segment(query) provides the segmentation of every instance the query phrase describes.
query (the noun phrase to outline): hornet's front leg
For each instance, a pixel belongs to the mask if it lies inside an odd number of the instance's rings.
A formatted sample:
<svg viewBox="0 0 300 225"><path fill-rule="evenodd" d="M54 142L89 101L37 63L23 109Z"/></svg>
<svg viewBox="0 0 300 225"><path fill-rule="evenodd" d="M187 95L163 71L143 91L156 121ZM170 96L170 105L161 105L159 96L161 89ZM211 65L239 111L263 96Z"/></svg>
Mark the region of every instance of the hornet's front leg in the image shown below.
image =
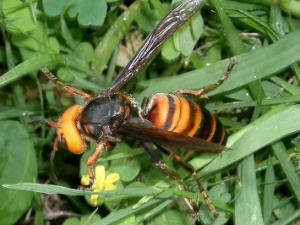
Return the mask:
<svg viewBox="0 0 300 225"><path fill-rule="evenodd" d="M56 76L49 71L46 67L43 67L39 70L47 76L47 78L56 84L61 86L67 91L72 94L76 95L77 96L83 97L84 99L88 99L92 96L91 95L83 91L72 86L66 84L58 80Z"/></svg>
<svg viewBox="0 0 300 225"><path fill-rule="evenodd" d="M108 141L104 140L103 140L99 142L98 141L96 149L91 153L86 162L86 164L88 168L89 180L89 184L87 185L83 185L78 188L83 189L90 189L94 185L95 177L94 169L93 167L97 160L101 154L104 147L106 150L110 150L111 146L111 145Z"/></svg>

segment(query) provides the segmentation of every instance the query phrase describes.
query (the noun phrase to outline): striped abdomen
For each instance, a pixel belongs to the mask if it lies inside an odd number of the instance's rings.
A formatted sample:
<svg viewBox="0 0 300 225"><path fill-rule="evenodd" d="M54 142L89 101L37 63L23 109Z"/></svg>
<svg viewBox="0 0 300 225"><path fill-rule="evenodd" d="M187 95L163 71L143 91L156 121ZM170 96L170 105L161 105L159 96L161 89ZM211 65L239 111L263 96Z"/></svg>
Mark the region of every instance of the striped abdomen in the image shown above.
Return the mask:
<svg viewBox="0 0 300 225"><path fill-rule="evenodd" d="M192 137L197 137L202 138L206 140L221 144L226 141L226 137L225 130L220 121L206 109L198 104L194 102L190 101L183 97L170 94L159 93L152 96L148 101L146 107L145 105L146 118L155 126L162 129L179 133L185 134Z"/></svg>

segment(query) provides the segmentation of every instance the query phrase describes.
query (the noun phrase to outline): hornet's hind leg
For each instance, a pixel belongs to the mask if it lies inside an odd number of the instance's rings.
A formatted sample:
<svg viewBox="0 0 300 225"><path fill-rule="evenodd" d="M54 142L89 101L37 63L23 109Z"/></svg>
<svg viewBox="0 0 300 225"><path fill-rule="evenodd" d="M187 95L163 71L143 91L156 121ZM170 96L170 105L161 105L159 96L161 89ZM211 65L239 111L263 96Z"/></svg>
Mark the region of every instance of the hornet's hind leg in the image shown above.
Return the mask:
<svg viewBox="0 0 300 225"><path fill-rule="evenodd" d="M196 184L198 189L207 205L211 213L213 219L216 219L218 216L217 212L210 199L205 189L201 183L192 165L186 162L179 156L171 152L165 148L161 146L157 146L161 152L168 156L171 160L174 160L182 166L186 171L190 173ZM144 147L146 151L154 162L154 165L160 168L161 169L171 178L178 181L183 187L186 191L190 191L189 187L187 185L184 181L180 176L179 174L172 170L161 160L157 158L153 151L152 147L150 143L143 143L143 147ZM193 209L193 217L199 219L199 208L197 202L193 200L189 201Z"/></svg>
<svg viewBox="0 0 300 225"><path fill-rule="evenodd" d="M164 171L164 173L172 179L178 181L185 191L189 191L190 193L190 190L188 186L178 173L171 169L160 159L153 153L153 146L152 144L147 142L144 142L142 143L145 150L148 154L154 163L154 165ZM198 219L199 215L199 208L197 203L195 200L189 199L188 202L192 209L193 217L196 219Z"/></svg>
<svg viewBox="0 0 300 225"><path fill-rule="evenodd" d="M189 95L194 97L198 97L200 98L204 96L204 94L209 92L219 87L228 77L232 70L235 65L235 61L234 60L230 60L230 62L225 73L222 76L216 83L206 86L200 89L195 90L185 89L180 89L173 92L172 93L172 94L176 94Z"/></svg>
<svg viewBox="0 0 300 225"><path fill-rule="evenodd" d="M174 160L178 163L191 175L195 182L197 186L198 190L201 194L211 214L212 218L212 219L216 219L218 216L218 214L207 193L205 189L199 179L193 166L187 162L184 161L181 157L177 155L165 148L161 146L158 146L159 149L172 160Z"/></svg>

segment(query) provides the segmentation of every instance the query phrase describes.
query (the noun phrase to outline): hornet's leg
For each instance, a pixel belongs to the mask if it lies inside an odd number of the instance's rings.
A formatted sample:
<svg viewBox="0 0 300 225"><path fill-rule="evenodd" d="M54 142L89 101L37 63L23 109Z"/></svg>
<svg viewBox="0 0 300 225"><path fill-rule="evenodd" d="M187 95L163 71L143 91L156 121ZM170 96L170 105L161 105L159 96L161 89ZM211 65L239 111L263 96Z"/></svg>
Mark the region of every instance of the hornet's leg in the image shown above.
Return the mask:
<svg viewBox="0 0 300 225"><path fill-rule="evenodd" d="M180 176L179 174L172 170L160 159L153 153L153 147L151 143L145 142L143 143L142 143L145 150L148 154L154 163L154 165L164 171L170 178L175 180L179 182L181 184L185 191L190 191L190 190L188 186ZM198 214L199 210L198 205L194 200L190 199L189 198L189 203L192 208L193 212L193 217L198 218Z"/></svg>
<svg viewBox="0 0 300 225"><path fill-rule="evenodd" d="M172 94L176 94L189 95L194 97L198 97L200 98L204 96L204 94L209 92L215 89L221 85L228 77L232 70L235 64L235 62L234 60L230 60L230 62L225 73L222 76L216 83L206 86L200 89L195 90L185 89L180 89L173 92L172 93Z"/></svg>
<svg viewBox="0 0 300 225"><path fill-rule="evenodd" d="M56 76L49 71L46 67L43 67L39 70L47 76L47 78L58 85L62 86L65 90L74 95L84 97L82 98L87 99L91 97L89 94L83 91L72 86L66 84L58 80Z"/></svg>
<svg viewBox="0 0 300 225"><path fill-rule="evenodd" d="M103 149L106 148L106 149L110 147L110 145L107 141L103 140L105 141L100 141L97 145L96 149L91 153L86 162L86 164L88 168L89 180L89 184L85 186L80 186L80 189L89 189L93 186L95 178L94 168L93 167L97 160L101 154Z"/></svg>
<svg viewBox="0 0 300 225"><path fill-rule="evenodd" d="M205 189L199 179L195 171L194 167L190 164L186 162L179 156L171 152L165 148L161 146L158 146L161 151L165 154L172 160L174 160L182 166L186 171L190 173L195 182L197 186L199 191L203 197L211 213L213 219L216 219L218 216L217 212L208 195Z"/></svg>

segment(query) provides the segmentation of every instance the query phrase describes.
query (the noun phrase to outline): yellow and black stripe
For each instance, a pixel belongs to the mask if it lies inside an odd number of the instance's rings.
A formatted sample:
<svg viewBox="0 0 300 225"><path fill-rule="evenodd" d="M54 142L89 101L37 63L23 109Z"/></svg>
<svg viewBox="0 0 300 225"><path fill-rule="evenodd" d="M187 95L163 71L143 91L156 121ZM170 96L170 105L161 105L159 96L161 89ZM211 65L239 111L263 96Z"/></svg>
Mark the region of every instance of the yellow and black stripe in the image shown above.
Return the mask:
<svg viewBox="0 0 300 225"><path fill-rule="evenodd" d="M173 95L171 94L157 93L150 98L145 106L146 118L155 126L162 129L179 133L185 134L192 137L198 137L210 141L221 144L225 142L226 138L225 129L217 118L206 109L198 104L187 99L181 96Z"/></svg>

